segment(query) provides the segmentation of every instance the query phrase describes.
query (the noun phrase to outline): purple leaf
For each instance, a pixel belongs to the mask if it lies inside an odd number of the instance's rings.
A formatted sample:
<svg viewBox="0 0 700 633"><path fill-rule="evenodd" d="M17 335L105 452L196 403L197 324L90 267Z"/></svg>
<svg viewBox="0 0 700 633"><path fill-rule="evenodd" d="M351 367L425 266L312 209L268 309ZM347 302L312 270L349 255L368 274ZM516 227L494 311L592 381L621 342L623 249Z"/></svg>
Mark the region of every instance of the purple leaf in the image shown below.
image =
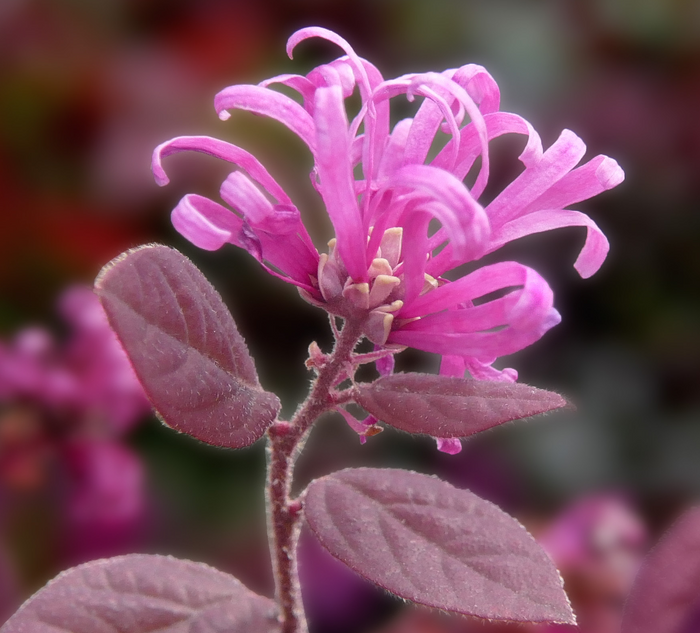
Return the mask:
<svg viewBox="0 0 700 633"><path fill-rule="evenodd" d="M442 438L464 437L510 421L531 416L566 406L566 400L558 394L518 383L483 381L465 378L415 373L400 373L382 377L371 383L357 384L356 401L377 419L409 433L423 433Z"/></svg>
<svg viewBox="0 0 700 633"><path fill-rule="evenodd" d="M175 429L213 445L238 448L255 443L275 419L281 404L276 396L261 389L253 362L231 316L218 293L195 266L176 250L161 245L147 245L122 254L103 268L95 283L95 290L101 301L111 325L121 342L152 404L165 423Z"/></svg>
<svg viewBox="0 0 700 633"><path fill-rule="evenodd" d="M276 617L276 606L273 601L253 593L233 577L206 565L164 556L135 554L126 556L90 562L63 572L27 601L0 629L0 633L142 633L157 631L161 633L214 633L232 631L239 633L276 633L279 629Z"/></svg>
<svg viewBox="0 0 700 633"><path fill-rule="evenodd" d="M334 556L364 577L396 595L422 605L482 618L523 622L555 622L573 624L575 620L556 568L544 551L521 525L494 505L465 490L460 490L436 478L401 470L363 468L344 470L311 482L303 505L307 522L323 546Z"/></svg>
<svg viewBox="0 0 700 633"><path fill-rule="evenodd" d="M700 506L685 513L669 530L646 558L636 578L624 611L622 633L695 633L700 630L700 555Z"/></svg>

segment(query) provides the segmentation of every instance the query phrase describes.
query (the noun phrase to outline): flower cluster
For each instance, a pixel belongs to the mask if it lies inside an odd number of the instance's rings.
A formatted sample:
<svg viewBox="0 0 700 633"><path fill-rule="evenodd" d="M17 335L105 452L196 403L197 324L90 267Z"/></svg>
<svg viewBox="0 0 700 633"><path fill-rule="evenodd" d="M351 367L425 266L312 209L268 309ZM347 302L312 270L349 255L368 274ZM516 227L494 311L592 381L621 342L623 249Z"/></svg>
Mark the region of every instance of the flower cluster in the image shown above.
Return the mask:
<svg viewBox="0 0 700 633"><path fill-rule="evenodd" d="M230 109L246 110L278 120L301 138L313 156L312 184L321 196L336 233L327 252L318 253L291 199L255 157L238 146L205 136L177 137L157 147L153 155L153 172L159 185L169 182L161 163L164 156L185 150L201 151L233 163L237 168L220 187L221 198L232 209L193 193L185 196L172 213L174 227L201 249L215 250L229 242L250 252L270 273L297 286L305 299L335 315L364 320L364 334L380 349L408 346L443 355L441 373L451 375L469 374L478 379L515 380L515 371L498 372L490 366L496 358L529 346L560 320L549 285L535 270L511 261L486 265L452 282L445 274L523 236L566 226L586 226L587 240L574 266L583 278L595 274L609 251L606 238L588 215L566 208L619 184L625 175L613 159L600 155L577 167L587 150L581 139L566 129L546 151L533 127L519 115L499 111L499 87L483 67L471 64L437 73L413 73L386 81L374 65L358 56L345 40L324 28L308 27L294 33L287 44L288 55L302 40L318 36L337 44L346 54L303 75L285 74L256 84L225 87L214 100L221 119L228 119ZM525 169L486 206L479 202L489 179L489 141L504 134L519 134L528 139L520 157ZM400 95L423 98L414 117L392 122L389 100ZM359 113L349 121L345 100L358 89L362 104ZM277 84L298 92L298 101L272 88ZM448 140L437 152L438 135Z"/></svg>

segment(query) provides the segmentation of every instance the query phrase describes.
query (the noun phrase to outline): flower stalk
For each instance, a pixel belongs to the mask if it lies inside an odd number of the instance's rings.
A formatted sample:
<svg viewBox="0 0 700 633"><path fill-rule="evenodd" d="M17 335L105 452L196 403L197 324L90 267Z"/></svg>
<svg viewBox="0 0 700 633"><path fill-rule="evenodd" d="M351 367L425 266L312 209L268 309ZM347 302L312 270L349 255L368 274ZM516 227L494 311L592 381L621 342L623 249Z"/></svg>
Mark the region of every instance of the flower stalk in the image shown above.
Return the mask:
<svg viewBox="0 0 700 633"><path fill-rule="evenodd" d="M349 319L339 334L333 352L320 367L316 367L317 375L309 395L290 422L277 421L268 429L266 498L269 541L275 585L275 596L280 609L280 633L306 633L307 629L298 575L297 548L301 525L302 498L291 496L294 465L311 427L320 415L332 409L338 403L333 389L341 372L353 362L352 353L361 336L363 325L362 319Z"/></svg>

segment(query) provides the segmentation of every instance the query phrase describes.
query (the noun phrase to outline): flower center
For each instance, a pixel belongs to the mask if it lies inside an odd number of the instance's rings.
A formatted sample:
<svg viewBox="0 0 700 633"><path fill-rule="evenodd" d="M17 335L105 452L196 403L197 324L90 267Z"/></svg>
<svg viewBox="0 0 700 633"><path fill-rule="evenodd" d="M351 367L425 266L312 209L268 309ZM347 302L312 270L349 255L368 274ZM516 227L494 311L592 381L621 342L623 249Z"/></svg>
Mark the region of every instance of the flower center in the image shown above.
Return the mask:
<svg viewBox="0 0 700 633"><path fill-rule="evenodd" d="M395 315L403 306L404 288L401 256L403 228L393 227L386 230L383 235L375 257L368 268L368 281L354 282L349 276L337 252L335 237L328 242L329 252L320 254L318 270L318 286L325 303L324 307L330 312L347 318L362 316L367 317L364 332L368 339L377 345L384 345L390 333ZM426 274L422 294L435 288L439 285L434 278Z"/></svg>

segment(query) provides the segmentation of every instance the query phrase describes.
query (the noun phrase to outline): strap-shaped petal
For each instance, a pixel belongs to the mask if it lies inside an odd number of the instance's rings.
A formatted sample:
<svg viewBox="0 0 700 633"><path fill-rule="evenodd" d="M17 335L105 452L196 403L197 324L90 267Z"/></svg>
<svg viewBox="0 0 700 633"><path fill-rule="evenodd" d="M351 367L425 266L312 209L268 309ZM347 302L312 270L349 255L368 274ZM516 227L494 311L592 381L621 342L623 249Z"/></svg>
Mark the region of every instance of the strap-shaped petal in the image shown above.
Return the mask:
<svg viewBox="0 0 700 633"><path fill-rule="evenodd" d="M222 184L220 191L222 198L237 211L242 214L250 226L258 230L263 230L270 234L288 238L293 235L295 241L300 240L306 246L300 253L304 261L308 260L308 256L302 256L307 253L313 255L314 261L318 261L317 251L302 221L298 209L293 205L273 205L253 182L244 174L240 172L232 172Z"/></svg>
<svg viewBox="0 0 700 633"><path fill-rule="evenodd" d="M210 251L217 250L227 243L237 244L237 237L243 225L242 219L223 206L205 197L195 194L188 194L182 198L171 214L171 220L175 229L184 237L198 247Z"/></svg>
<svg viewBox="0 0 700 633"><path fill-rule="evenodd" d="M586 148L582 140L572 132L568 130L564 130L558 139L544 154L536 164L528 167L487 206L486 211L493 227L498 228L508 221L522 214L523 210L574 168L584 155Z"/></svg>
<svg viewBox="0 0 700 633"><path fill-rule="evenodd" d="M509 242L524 236L570 226L582 226L587 228L587 236L583 247L574 264L575 268L584 279L591 276L600 268L606 257L609 250L609 242L603 233L592 219L579 211L569 210L555 210L551 211L537 211L510 221L498 229L494 234L488 252L494 251Z"/></svg>
<svg viewBox="0 0 700 633"><path fill-rule="evenodd" d="M617 162L613 159L603 155L598 155L583 165L569 172L523 210L523 214L541 210L561 209L581 201L586 200L618 185L624 180L624 172Z"/></svg>
<svg viewBox="0 0 700 633"><path fill-rule="evenodd" d="M232 172L221 185L220 194L224 201L241 213L252 225L262 221L273 213L273 205L251 181L246 175L240 172Z"/></svg>
<svg viewBox="0 0 700 633"><path fill-rule="evenodd" d="M439 323L435 323L435 331L430 332L401 329L392 331L387 340L387 344L398 344L412 347L436 354L455 354L474 357L491 356L501 356L514 353L532 344L538 340L550 329L561 321L561 317L555 309L551 308L540 321L538 329L519 329L512 326L496 332L460 333L438 331L440 327Z"/></svg>
<svg viewBox="0 0 700 633"><path fill-rule="evenodd" d="M345 52L355 69L358 80L358 82L366 95L371 91L370 81L365 64L346 40L332 31L321 27L307 27L299 30L292 34L287 42L286 51L288 56L292 59L294 49L300 42L313 37L319 37L327 40L337 45Z"/></svg>
<svg viewBox="0 0 700 633"><path fill-rule="evenodd" d="M387 185L397 189L405 188L417 196L425 196L425 204L413 208L429 210L433 216L441 222L450 239L453 251L455 257L476 256L481 253L490 233L489 222L484 210L473 198L463 184L448 172L424 165L406 165L399 170L388 180ZM430 205L431 200L439 204Z"/></svg>
<svg viewBox="0 0 700 633"><path fill-rule="evenodd" d="M401 319L414 317L422 305L427 316L397 326L389 336L388 342L410 346L434 353L477 357L500 356L512 353L536 341L549 329L560 321L560 316L553 306L553 293L544 279L535 271L515 262L506 262L483 268L464 278L431 291L420 297L404 312L399 315ZM473 307L462 307L435 313L439 309L465 303L477 297L518 284L523 287L501 298ZM429 298L435 298L432 304L427 303Z"/></svg>
<svg viewBox="0 0 700 633"><path fill-rule="evenodd" d="M405 303L399 314L400 319L409 319L447 310L465 305L470 305L474 300L499 290L515 287L526 287L528 283L532 284L545 283L543 279L533 270L519 263L510 261L497 263L489 266L485 266L455 281L443 285L421 296L409 304ZM467 309L478 311L476 307Z"/></svg>
<svg viewBox="0 0 700 633"><path fill-rule="evenodd" d="M216 250L229 243L244 249L252 255L273 275L315 294L315 290L310 282L310 275L315 275L318 265L318 254L301 236L306 233L297 210L292 207L285 211L273 209L271 214L253 227L231 211L205 197L194 194L187 194L172 212L172 221L176 230L195 245L206 250Z"/></svg>
<svg viewBox="0 0 700 633"><path fill-rule="evenodd" d="M404 164L423 163L432 144L442 119L446 120L454 138L459 138L458 127L465 111L470 115L473 127L476 131L483 159L478 181L480 186L484 185L488 178L489 167L487 131L482 113L464 88L443 74L435 73L407 74L396 79L386 81L377 87L372 97L373 102L380 103L400 94L406 94L410 101L416 95L426 97L434 106L422 104L414 120L415 130L409 134ZM451 109L453 103L457 104L460 111L456 119ZM456 150L450 149L453 160L458 156Z"/></svg>
<svg viewBox="0 0 700 633"><path fill-rule="evenodd" d="M286 217L286 227L282 226L283 219L279 213L271 218L275 223L274 232L265 230L265 225L252 227L250 233L243 233L247 238L258 242L261 254L258 258L261 263L267 262L284 273L284 276L276 275L286 281L306 290L315 296L319 293L311 283L311 277L317 274L319 257L317 252L308 248L301 236L299 228L302 224L298 212L294 208ZM251 254L256 255L253 249L245 245L243 238L244 246Z"/></svg>
<svg viewBox="0 0 700 633"><path fill-rule="evenodd" d="M216 110L222 120L227 120L230 116L229 109L238 109L248 111L275 119L283 124L300 137L313 153L315 141L314 126L313 119L304 108L288 96L273 90L259 86L251 85L234 85L224 89L217 94L214 101Z"/></svg>
<svg viewBox="0 0 700 633"><path fill-rule="evenodd" d="M367 280L367 269L365 260L366 238L354 188L352 169L350 161L350 144L347 119L340 87L333 86L317 89L315 97L316 151L316 163L320 183L319 188L336 234L339 253L351 278L356 282Z"/></svg>
<svg viewBox="0 0 700 633"><path fill-rule="evenodd" d="M237 146L218 139L206 136L179 136L161 144L155 148L152 158L152 169L156 182L161 186L168 184L169 180L162 166L162 158L183 151L194 151L201 152L237 165L244 169L249 175L272 195L275 199L284 204L291 204L291 200L262 164L252 154Z"/></svg>
<svg viewBox="0 0 700 633"><path fill-rule="evenodd" d="M315 88L333 85L339 85L342 90L344 98L348 98L353 92L356 84L356 77L352 65L347 58L341 58L329 63L314 68L307 76Z"/></svg>
<svg viewBox="0 0 700 633"><path fill-rule="evenodd" d="M451 139L447 144L436 156L431 165L445 169L449 169L458 179L463 180L470 170L481 151L481 142L476 128L471 123L462 128L459 140ZM488 141L508 133L526 135L528 139L526 146L518 159L527 167L536 164L541 160L543 153L541 141L539 136L531 125L523 118L515 114L499 112L485 115L484 120ZM459 143L456 160L453 168L448 168L452 159L453 145L455 141ZM483 187L479 187L475 185L472 189L472 193L477 199L483 191Z"/></svg>
<svg viewBox="0 0 700 633"><path fill-rule="evenodd" d="M483 66L476 64L467 64L450 73L453 80L464 88L473 99L483 114L497 112L500 107L500 91L497 84L493 78Z"/></svg>
<svg viewBox="0 0 700 633"><path fill-rule="evenodd" d="M382 155L381 162L378 169L378 177L380 180L389 176L402 166L408 139L410 131L414 123L414 119L403 119L396 124L388 139ZM429 103L428 101L423 103Z"/></svg>
<svg viewBox="0 0 700 633"><path fill-rule="evenodd" d="M415 212L404 222L403 227L402 247L404 252L402 273L403 271L405 293L404 300L409 302L418 297L423 288L426 258L427 236L427 231L431 216L425 212Z"/></svg>
<svg viewBox="0 0 700 633"><path fill-rule="evenodd" d="M286 86L293 89L299 93L304 98L304 108L312 115L313 97L316 87L307 77L296 74L282 74L263 81L258 84L261 87L266 88L274 84L278 84Z"/></svg>

